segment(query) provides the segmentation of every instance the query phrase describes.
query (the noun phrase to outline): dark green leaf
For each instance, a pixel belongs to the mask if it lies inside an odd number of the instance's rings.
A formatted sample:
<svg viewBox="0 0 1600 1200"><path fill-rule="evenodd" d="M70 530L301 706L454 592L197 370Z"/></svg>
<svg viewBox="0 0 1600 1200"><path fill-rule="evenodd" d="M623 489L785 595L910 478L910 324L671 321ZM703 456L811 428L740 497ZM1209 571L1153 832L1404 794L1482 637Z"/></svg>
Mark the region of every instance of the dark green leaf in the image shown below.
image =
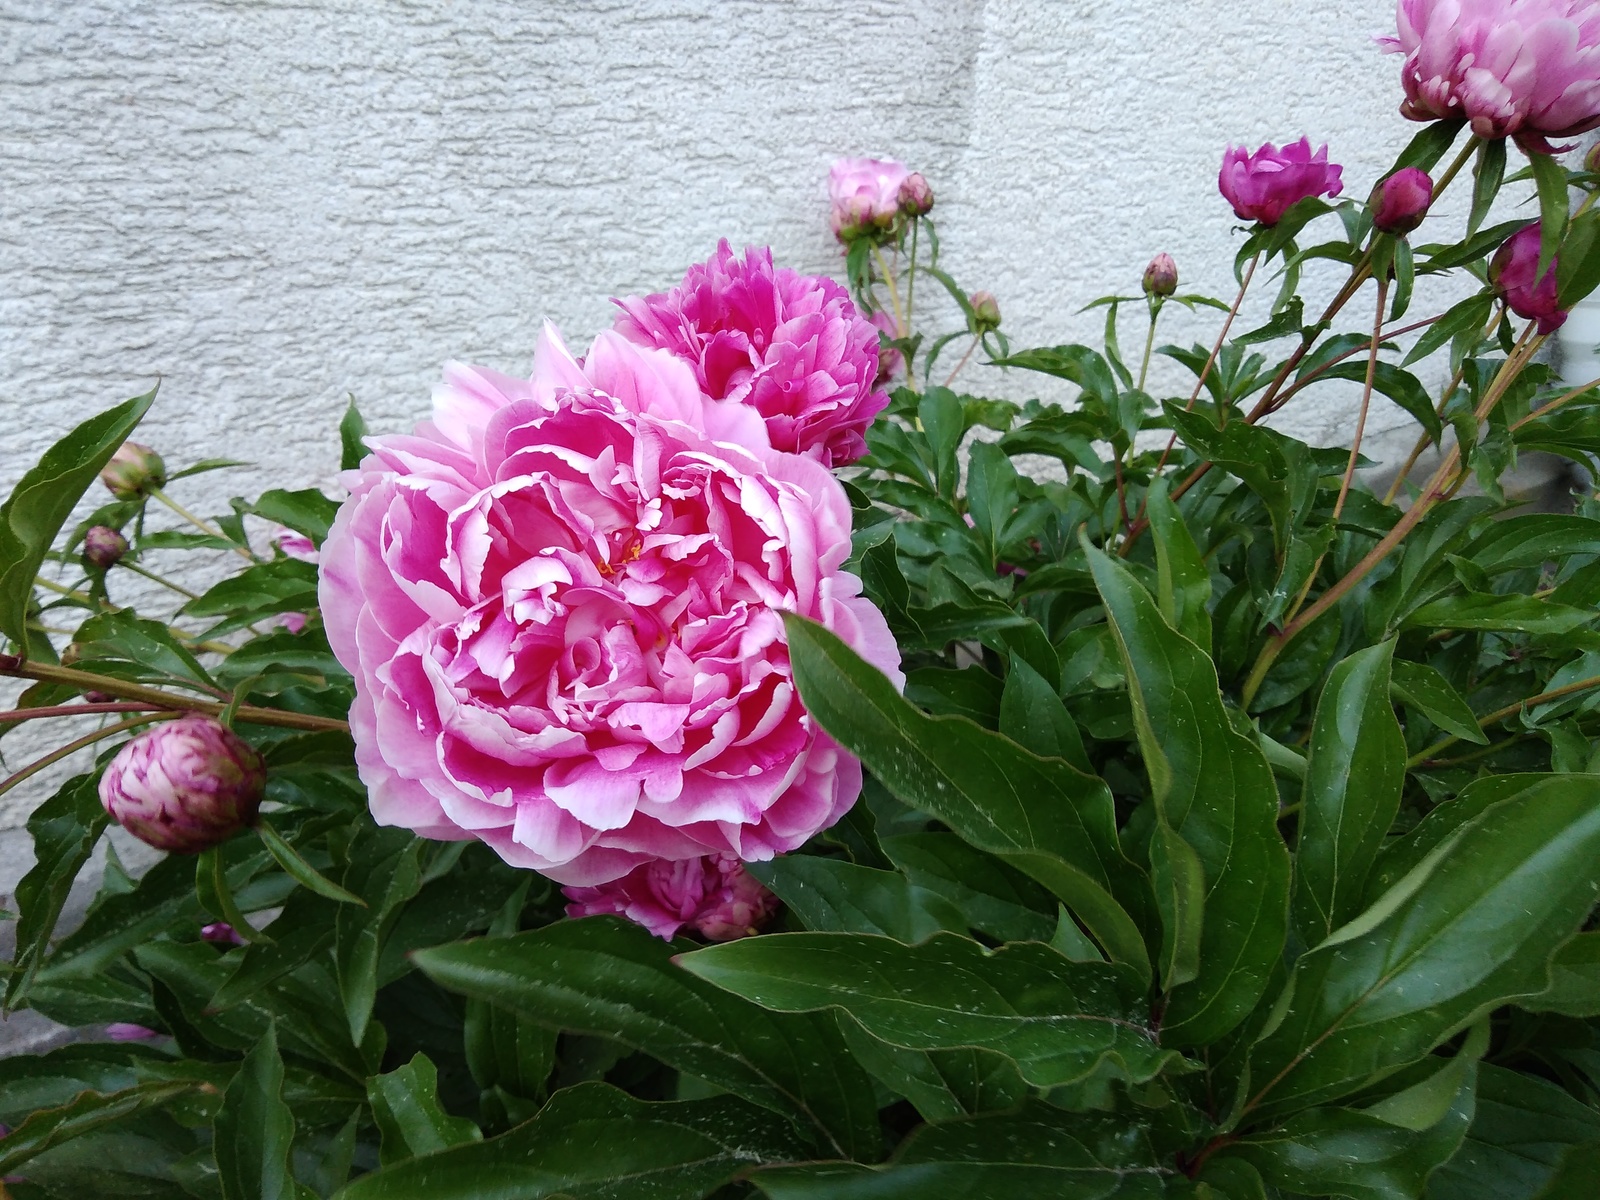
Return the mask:
<svg viewBox="0 0 1600 1200"><path fill-rule="evenodd" d="M873 935L805 933L748 938L680 955L676 961L694 974L766 1008L792 1013L842 1009L880 1040L910 1049L943 1050L977 1047L1001 1053L1016 1062L1025 1080L1043 1088L1073 1083L1101 1070L1137 1082L1153 1077L1177 1058L1174 1051L1163 1051L1135 1013L1136 1001L1122 991L1123 974L1106 963L1070 962L1051 948L1034 943L1016 943L991 951L967 938L942 933L915 947Z"/></svg>
<svg viewBox="0 0 1600 1200"><path fill-rule="evenodd" d="M1270 767L1254 741L1236 732L1222 703L1215 667L1204 652L1165 623L1153 600L1125 567L1092 547L1086 550L1127 670L1138 738L1160 818L1195 851L1204 870L1206 894L1198 977L1173 991L1163 1019L1163 1035L1176 1044L1206 1044L1222 1036L1247 1015L1259 1000L1283 949L1287 923L1289 858L1277 829L1278 797Z"/></svg>
<svg viewBox="0 0 1600 1200"><path fill-rule="evenodd" d="M249 942L272 942L272 937L253 928L239 908L227 883L225 862L218 848L214 847L196 856L196 896L202 908L215 918L230 925L240 937Z"/></svg>
<svg viewBox="0 0 1600 1200"><path fill-rule="evenodd" d="M1374 391L1387 397L1413 417L1424 429L1436 444L1442 435L1442 427L1434 402L1427 389L1414 374L1390 363L1379 361L1374 369ZM1364 356L1360 361L1347 362L1327 369L1318 377L1325 379L1341 379L1364 383L1369 364Z"/></svg>
<svg viewBox="0 0 1600 1200"><path fill-rule="evenodd" d="M1567 231L1568 217L1568 181L1566 172L1555 155L1534 152L1528 155L1540 202L1541 222L1540 253L1534 277L1536 282L1541 281L1549 269Z"/></svg>
<svg viewBox="0 0 1600 1200"><path fill-rule="evenodd" d="M34 579L59 530L100 471L136 427L155 398L154 390L84 421L56 443L45 454L38 464L26 473L0 507L0 632L10 639L17 653L25 653L28 643L26 628L28 607L33 595Z"/></svg>
<svg viewBox="0 0 1600 1200"><path fill-rule="evenodd" d="M948 501L955 497L960 474L957 452L966 430L964 414L959 398L946 388L931 388L919 403L917 411L919 420L934 456L935 480L939 494Z"/></svg>
<svg viewBox="0 0 1600 1200"><path fill-rule="evenodd" d="M1013 659L1003 690L1000 714L1000 731L1038 756L1062 758L1086 775L1093 772L1077 726L1053 686L1025 661L1019 657Z"/></svg>
<svg viewBox="0 0 1600 1200"><path fill-rule="evenodd" d="M910 833L881 838L884 852L918 886L942 894L961 910L970 926L999 941L1048 941L1055 924L1053 896L1025 874L949 833Z"/></svg>
<svg viewBox="0 0 1600 1200"><path fill-rule="evenodd" d="M1486 139L1480 143L1477 159L1474 169L1474 190L1467 228L1468 237L1477 232L1488 213L1501 186L1506 166L1506 139Z"/></svg>
<svg viewBox="0 0 1600 1200"><path fill-rule="evenodd" d="M1416 608L1405 617L1401 628L1483 630L1565 635L1595 619L1594 613L1529 595L1501 595L1468 593L1447 596Z"/></svg>
<svg viewBox="0 0 1600 1200"><path fill-rule="evenodd" d="M1017 472L1006 453L996 443L978 442L971 447L968 463L967 489L968 507L976 531L983 541L991 564L998 558L1005 526L1018 503Z"/></svg>
<svg viewBox="0 0 1600 1200"><path fill-rule="evenodd" d="M1489 740L1478 725L1476 716L1457 690L1435 669L1424 664L1395 660L1392 665L1391 688L1395 697L1403 703L1420 711L1432 722L1451 735L1479 744L1487 744Z"/></svg>
<svg viewBox="0 0 1600 1200"><path fill-rule="evenodd" d="M1207 608L1212 592L1210 576L1204 560L1177 507L1169 497L1166 479L1153 483L1148 494L1148 514L1157 557L1158 598L1163 616L1168 624L1209 654L1211 645L1211 624Z"/></svg>
<svg viewBox="0 0 1600 1200"><path fill-rule="evenodd" d="M1551 963L1550 987L1533 997L1519 1001L1520 1007L1537 1012L1554 1012L1575 1017L1586 1018L1600 1016L1600 931L1578 933L1558 949Z"/></svg>
<svg viewBox="0 0 1600 1200"><path fill-rule="evenodd" d="M378 987L378 964L385 939L398 916L400 907L420 890L421 880L420 858L424 843L405 830L389 828L368 831L352 851L351 861L344 878L345 890L361 898L362 905L342 905L336 916L334 952L340 991L353 1043L362 1044Z"/></svg>
<svg viewBox="0 0 1600 1200"><path fill-rule="evenodd" d="M965 932L967 925L962 913L940 894L917 886L900 873L873 869L838 860L805 855L786 855L762 864L749 864L750 872L776 893L809 930L878 933L906 942L917 942L939 931Z"/></svg>
<svg viewBox="0 0 1600 1200"><path fill-rule="evenodd" d="M481 1141L482 1135L476 1124L469 1119L450 1116L441 1106L437 1093L437 1068L427 1056L419 1052L406 1064L388 1073L375 1076L368 1081L368 1097L381 1137L380 1162L385 1165L429 1154L468 1142Z"/></svg>
<svg viewBox="0 0 1600 1200"><path fill-rule="evenodd" d="M1086 346L1073 344L1027 350L994 361L997 366L1013 367L1043 373L1078 384L1085 393L1108 407L1114 402L1118 391L1115 379L1103 356Z"/></svg>
<svg viewBox="0 0 1600 1200"><path fill-rule="evenodd" d="M292 491L275 489L262 494L248 509L256 515L303 534L319 546L326 537L339 506L315 488Z"/></svg>
<svg viewBox="0 0 1600 1200"><path fill-rule="evenodd" d="M1476 1110L1468 1134L1458 1153L1434 1175L1427 1192L1429 1200L1533 1200L1553 1178L1567 1149L1600 1139L1600 1115L1548 1081L1487 1064L1480 1066ZM1574 1194L1575 1200L1592 1193Z"/></svg>
<svg viewBox="0 0 1600 1200"><path fill-rule="evenodd" d="M671 964L672 947L634 925L608 918L592 918L502 938L491 938L416 952L414 963L443 987L502 1006L555 1028L610 1037L777 1112L805 1120L834 1154L872 1157L880 1136L869 1082L845 1052L831 1017L775 1015L699 980Z"/></svg>
<svg viewBox="0 0 1600 1200"><path fill-rule="evenodd" d="M318 872L263 819L256 825L256 831L267 850L290 877L316 894L338 902L365 906L366 901L334 883Z"/></svg>
<svg viewBox="0 0 1600 1200"><path fill-rule="evenodd" d="M274 1029L270 1024L259 1043L246 1055L233 1081L229 1084L215 1120L214 1150L223 1200L297 1200L299 1193L289 1166L295 1130L294 1116L282 1097L284 1070Z"/></svg>
<svg viewBox="0 0 1600 1200"><path fill-rule="evenodd" d="M219 1011L229 1008L257 994L261 989L309 961L333 944L336 909L328 900L309 892L297 891L288 898L281 914L269 927L274 941L257 943L245 948L227 979L210 999L207 1009Z"/></svg>
<svg viewBox="0 0 1600 1200"><path fill-rule="evenodd" d="M341 470L352 470L358 468L366 452L364 441L368 433L367 425L352 395L339 427L341 446Z"/></svg>
<svg viewBox="0 0 1600 1200"><path fill-rule="evenodd" d="M1392 641L1354 653L1334 667L1318 703L1308 753L1308 766L1299 818L1293 912L1297 931L1306 945L1316 945L1363 909L1367 876L1399 808L1406 770L1406 745L1390 701L1390 663L1394 645Z"/></svg>
<svg viewBox="0 0 1600 1200"><path fill-rule="evenodd" d="M1453 306L1436 322L1427 329L1402 361L1402 366L1409 365L1429 355L1456 337L1469 331L1479 335L1487 323L1494 301L1492 294L1484 292L1466 298Z"/></svg>

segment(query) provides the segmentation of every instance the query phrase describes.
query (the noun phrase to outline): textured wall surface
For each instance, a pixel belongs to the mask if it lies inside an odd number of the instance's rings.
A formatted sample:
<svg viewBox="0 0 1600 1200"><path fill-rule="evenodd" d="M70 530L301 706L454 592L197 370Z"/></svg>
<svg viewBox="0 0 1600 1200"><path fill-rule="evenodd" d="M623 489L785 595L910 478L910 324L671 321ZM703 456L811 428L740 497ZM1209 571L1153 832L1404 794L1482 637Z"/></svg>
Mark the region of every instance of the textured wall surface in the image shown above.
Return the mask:
<svg viewBox="0 0 1600 1200"><path fill-rule="evenodd" d="M843 266L825 231L825 173L835 155L873 150L908 160L933 182L948 265L965 286L997 292L1012 339L1024 345L1096 338L1100 316L1077 311L1096 295L1132 291L1153 251L1174 253L1188 288L1228 294L1238 233L1214 183L1224 145L1310 135L1347 166L1347 194L1361 195L1416 128L1397 118L1396 66L1370 40L1392 26L1392 0L793 0L568 0L0 0L0 486L9 487L54 437L94 410L161 383L161 397L142 434L176 464L222 452L256 465L178 485L199 508L270 486L333 485L336 419L351 393L377 428L397 428L423 414L441 361L455 357L523 371L544 315L581 343L609 321L607 296L667 285L720 238L771 243L781 260L818 271ZM1330 443L1347 436L1349 392L1331 385L1285 416L1297 432ZM1162 339L1210 338L1218 316L1177 314ZM7 797L0 824L15 823L43 794L26 786ZM1025 395L1040 383L972 372L967 383ZM1308 304L1333 291L1332 278L1310 278ZM7 739L12 760L31 742Z"/></svg>

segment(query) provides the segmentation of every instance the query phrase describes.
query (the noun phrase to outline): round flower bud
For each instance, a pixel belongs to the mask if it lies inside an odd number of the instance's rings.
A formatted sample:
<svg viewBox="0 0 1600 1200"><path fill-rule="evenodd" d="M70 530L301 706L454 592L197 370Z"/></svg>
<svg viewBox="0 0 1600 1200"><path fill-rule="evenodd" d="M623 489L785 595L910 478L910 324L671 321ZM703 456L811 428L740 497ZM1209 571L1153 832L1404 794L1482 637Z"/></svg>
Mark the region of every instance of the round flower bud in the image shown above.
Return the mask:
<svg viewBox="0 0 1600 1200"><path fill-rule="evenodd" d="M99 781L99 794L106 811L128 832L157 849L175 853L197 853L218 844L256 820L267 776L262 757L248 744L212 717L193 714L158 725L127 742L107 767Z"/></svg>
<svg viewBox="0 0 1600 1200"><path fill-rule="evenodd" d="M1490 283L1505 299L1512 311L1523 318L1536 321L1540 335L1556 332L1567 319L1567 313L1560 308L1558 297L1558 256L1553 257L1544 274L1536 278L1541 242L1541 223L1535 222L1525 227L1507 240L1491 260L1488 275Z"/></svg>
<svg viewBox="0 0 1600 1200"><path fill-rule="evenodd" d="M1587 153L1584 162L1584 171L1593 174L1600 174L1600 142L1596 142Z"/></svg>
<svg viewBox="0 0 1600 1200"><path fill-rule="evenodd" d="M999 328L1001 321L1001 314L997 299L991 292L983 290L972 293L969 299L973 312L973 319L978 333Z"/></svg>
<svg viewBox="0 0 1600 1200"><path fill-rule="evenodd" d="M657 936L670 941L683 927L711 941L728 941L756 933L771 919L778 907L778 899L746 870L736 856L725 853L680 860L659 859L637 867L624 876L596 886L569 886L564 889L569 917L614 914L641 925Z"/></svg>
<svg viewBox="0 0 1600 1200"><path fill-rule="evenodd" d="M1175 293L1179 279L1177 267L1173 258L1168 253L1160 253L1151 260L1144 274L1142 284L1143 290L1147 296L1166 298Z"/></svg>
<svg viewBox="0 0 1600 1200"><path fill-rule="evenodd" d="M100 480L114 496L123 500L131 500L165 485L167 478L164 461L152 448L129 440L120 447L100 472Z"/></svg>
<svg viewBox="0 0 1600 1200"><path fill-rule="evenodd" d="M899 205L902 212L909 216L922 216L931 211L934 203L933 193L925 178L920 173L912 172L902 183L899 190Z"/></svg>
<svg viewBox="0 0 1600 1200"><path fill-rule="evenodd" d="M109 569L122 558L129 548L128 540L118 531L107 526L97 525L87 530L83 543L83 557L94 567L102 571Z"/></svg>
<svg viewBox="0 0 1600 1200"><path fill-rule="evenodd" d="M1416 229L1425 218L1432 200L1434 183L1424 171L1414 167L1407 167L1386 178L1374 191L1370 201L1375 228L1385 233L1403 235Z"/></svg>
<svg viewBox="0 0 1600 1200"><path fill-rule="evenodd" d="M215 944L234 946L240 946L246 943L232 925L225 922L213 922L202 927L201 932L202 940Z"/></svg>

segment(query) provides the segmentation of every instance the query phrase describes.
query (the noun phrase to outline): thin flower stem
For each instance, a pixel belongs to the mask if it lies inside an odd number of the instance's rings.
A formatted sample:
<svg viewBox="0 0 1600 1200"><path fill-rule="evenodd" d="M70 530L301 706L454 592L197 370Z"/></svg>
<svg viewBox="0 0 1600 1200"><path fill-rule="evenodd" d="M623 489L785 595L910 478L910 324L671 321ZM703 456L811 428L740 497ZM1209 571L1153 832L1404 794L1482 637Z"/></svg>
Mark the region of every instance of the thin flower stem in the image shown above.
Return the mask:
<svg viewBox="0 0 1600 1200"><path fill-rule="evenodd" d="M229 542L232 550L253 563L256 557L248 550L235 544L218 529L210 525L171 498L161 488L152 488L150 494L175 513L206 534Z"/></svg>
<svg viewBox="0 0 1600 1200"><path fill-rule="evenodd" d="M1534 410L1510 426L1509 432L1514 432L1535 418L1543 416L1600 386L1600 379L1595 379L1558 397Z"/></svg>
<svg viewBox="0 0 1600 1200"><path fill-rule="evenodd" d="M905 307L905 325L900 335L909 338L912 334L914 291L918 253L918 237L920 229L920 218L913 218L911 248L909 259Z"/></svg>
<svg viewBox="0 0 1600 1200"><path fill-rule="evenodd" d="M35 575L35 584L58 595L78 600L87 604L95 604L94 598L88 594L55 582L41 575Z"/></svg>
<svg viewBox="0 0 1600 1200"><path fill-rule="evenodd" d="M1333 513L1333 519L1336 523L1341 515L1349 493L1359 458L1376 377L1382 326L1388 289L1388 278L1381 278L1378 282L1377 295L1377 312L1368 358L1367 369L1357 423L1349 458Z"/></svg>
<svg viewBox="0 0 1600 1200"><path fill-rule="evenodd" d="M1150 312L1147 337L1143 353L1137 387L1139 391L1144 392L1148 370L1152 355L1157 323L1161 307L1160 305L1153 305Z"/></svg>
<svg viewBox="0 0 1600 1200"><path fill-rule="evenodd" d="M1300 344L1280 368L1257 403L1246 418L1247 423L1253 423L1281 409L1289 397L1280 395L1281 389L1309 351L1322 331L1326 329L1336 315L1358 292L1370 275L1373 250L1370 244L1365 253L1352 270L1351 276L1331 301L1315 325L1309 327L1302 335Z"/></svg>
<svg viewBox="0 0 1600 1200"><path fill-rule="evenodd" d="M77 703L65 705L46 706L0 711L0 724L19 723L35 719L57 717L71 717L96 714L142 712L151 711L151 705L138 703Z"/></svg>
<svg viewBox="0 0 1600 1200"><path fill-rule="evenodd" d="M1290 385L1280 396L1279 408L1301 390L1320 379L1331 369L1347 359L1368 351L1371 345L1370 341L1352 347L1320 364ZM1422 320L1394 330L1381 333L1382 340L1388 340L1435 324L1444 314Z"/></svg>
<svg viewBox="0 0 1600 1200"><path fill-rule="evenodd" d="M1470 159L1480 144L1480 139L1474 135L1467 142L1445 173L1435 185L1432 194L1432 202L1436 203L1439 195L1451 184Z"/></svg>
<svg viewBox="0 0 1600 1200"><path fill-rule="evenodd" d="M942 385L948 388L969 361L981 341L981 335L975 335L972 342L961 359Z"/></svg>
<svg viewBox="0 0 1600 1200"><path fill-rule="evenodd" d="M200 598L198 594L183 587L174 582L135 564L124 560L117 565L192 600Z"/></svg>
<svg viewBox="0 0 1600 1200"><path fill-rule="evenodd" d="M165 711L190 711L216 716L227 706L223 703L196 699L94 673L48 664L26 661L11 655L0 655L0 675L64 684L82 692L97 691ZM340 719L245 705L236 709L236 719L242 722L307 731L349 731L349 722Z"/></svg>
<svg viewBox="0 0 1600 1200"><path fill-rule="evenodd" d="M1520 701L1490 713L1477 720L1481 730L1528 709L1585 691L1600 687L1600 676L1593 676ZM1460 741L1460 737L1448 736L1407 760L1407 769L1413 769L1433 759L1439 752Z"/></svg>
<svg viewBox="0 0 1600 1200"><path fill-rule="evenodd" d="M158 712L130 718L85 735L52 751L31 763L0 783L0 797L20 784L51 765L90 745L144 725L176 716L174 712Z"/></svg>
<svg viewBox="0 0 1600 1200"><path fill-rule="evenodd" d="M874 246L873 252L888 288L895 317L897 330L903 330L905 326L905 315L901 303L895 274L890 268L882 252L881 246Z"/></svg>

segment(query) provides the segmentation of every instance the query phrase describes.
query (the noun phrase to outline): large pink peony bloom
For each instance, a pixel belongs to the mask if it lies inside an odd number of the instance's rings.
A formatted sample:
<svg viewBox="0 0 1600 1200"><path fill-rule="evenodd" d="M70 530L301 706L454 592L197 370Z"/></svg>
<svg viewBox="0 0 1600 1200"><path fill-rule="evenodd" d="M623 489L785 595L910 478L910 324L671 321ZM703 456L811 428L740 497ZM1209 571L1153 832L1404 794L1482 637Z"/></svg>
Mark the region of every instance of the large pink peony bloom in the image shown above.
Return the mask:
<svg viewBox="0 0 1600 1200"><path fill-rule="evenodd" d="M777 898L746 871L739 860L728 853L678 861L657 860L638 867L623 877L596 887L566 887L568 917L610 914L623 916L668 941L685 926L711 941L726 941L756 933L772 917L778 906Z"/></svg>
<svg viewBox="0 0 1600 1200"><path fill-rule="evenodd" d="M636 344L665 348L689 363L702 390L714 400L731 400L752 406L765 421L772 446L780 450L814 455L831 467L851 462L866 454L864 431L889 402L886 394L874 389L880 369L878 330L858 313L844 288L832 280L774 268L770 249L748 248L740 259L724 239L710 260L690 268L681 284L667 293L614 301L621 309L615 329Z"/></svg>
<svg viewBox="0 0 1600 1200"><path fill-rule="evenodd" d="M409 435L374 439L323 549L320 603L334 651L357 679L352 728L375 819L437 838L479 837L509 861L577 886L605 883L648 861L726 852L754 861L793 849L840 817L860 792L860 765L810 722L796 698L780 614L790 610L820 621L897 680L899 655L884 620L841 567L850 551L850 509L840 483L816 460L772 450L754 409L703 397L686 363L603 332L580 366L547 326L530 381L457 365L435 393L434 418Z"/></svg>
<svg viewBox="0 0 1600 1200"><path fill-rule="evenodd" d="M1328 162L1328 149L1326 144L1313 154L1308 138L1302 137L1298 142L1285 144L1281 149L1268 142L1252 155L1243 147L1228 147L1219 174L1219 189L1241 220L1255 221L1268 226L1276 225L1288 209L1301 200L1320 195L1338 196L1342 189L1342 167Z"/></svg>
<svg viewBox="0 0 1600 1200"><path fill-rule="evenodd" d="M1518 134L1565 137L1600 126L1600 6L1592 0L1398 0L1396 36L1379 40L1390 51L1406 55L1401 75L1406 97L1400 111L1410 119L1467 118L1475 134L1486 139Z"/></svg>
<svg viewBox="0 0 1600 1200"><path fill-rule="evenodd" d="M909 201L911 206L920 208L920 194L927 184L906 186L913 176L906 165L898 161L856 157L836 159L830 170L829 191L831 204L830 225L838 240L847 242L865 234L881 234L892 228L899 219L904 201ZM931 192L927 206L931 209ZM905 188L911 195L902 194Z"/></svg>

